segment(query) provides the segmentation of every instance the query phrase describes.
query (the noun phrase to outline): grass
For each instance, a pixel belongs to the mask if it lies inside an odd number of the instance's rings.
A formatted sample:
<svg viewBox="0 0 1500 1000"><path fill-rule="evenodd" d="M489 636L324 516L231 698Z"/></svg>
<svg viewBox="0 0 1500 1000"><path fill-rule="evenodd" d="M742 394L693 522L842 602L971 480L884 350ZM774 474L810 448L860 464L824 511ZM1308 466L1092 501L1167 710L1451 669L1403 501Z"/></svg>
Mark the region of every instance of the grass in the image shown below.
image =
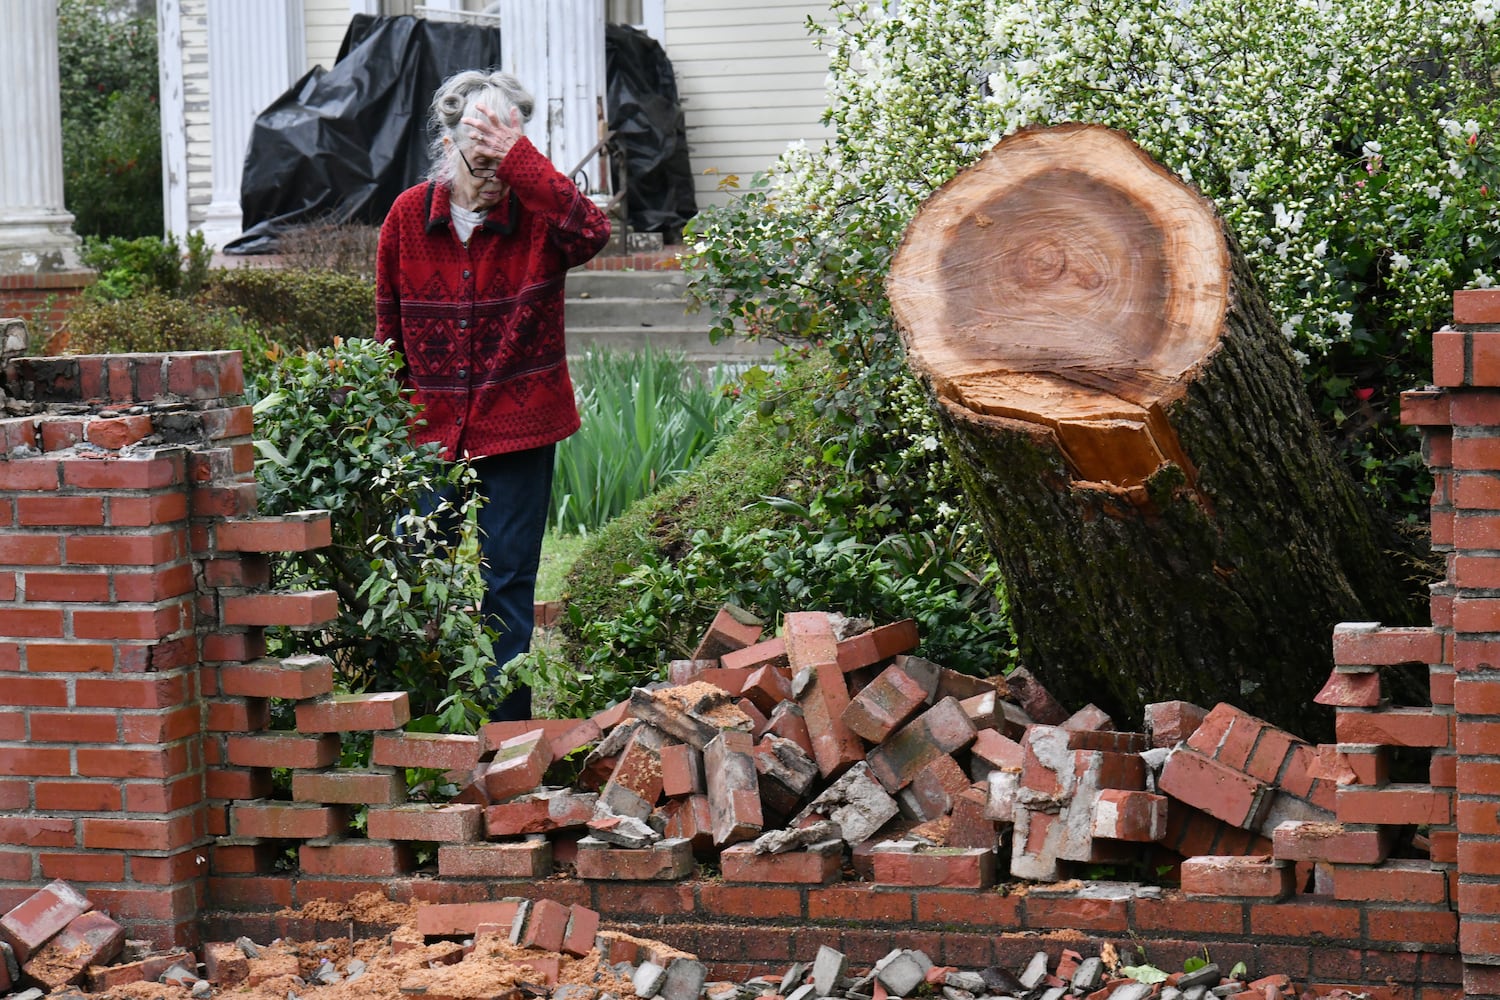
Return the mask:
<svg viewBox="0 0 1500 1000"><path fill-rule="evenodd" d="M564 580L585 546L586 536L579 534L560 534L549 531L543 538L542 554L536 589L536 601L560 600L564 587Z"/></svg>

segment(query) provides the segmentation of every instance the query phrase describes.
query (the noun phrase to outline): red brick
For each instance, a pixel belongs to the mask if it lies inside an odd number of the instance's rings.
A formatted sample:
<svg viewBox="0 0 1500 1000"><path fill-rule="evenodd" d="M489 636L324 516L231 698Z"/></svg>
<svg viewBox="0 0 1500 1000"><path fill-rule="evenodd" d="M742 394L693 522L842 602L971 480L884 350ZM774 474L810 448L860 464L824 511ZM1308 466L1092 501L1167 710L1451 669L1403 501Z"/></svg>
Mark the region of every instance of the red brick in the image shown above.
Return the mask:
<svg viewBox="0 0 1500 1000"><path fill-rule="evenodd" d="M62 539L59 535L0 533L0 564L23 566L56 566L62 562ZM0 469L8 463L0 462Z"/></svg>
<svg viewBox="0 0 1500 1000"><path fill-rule="evenodd" d="M205 730L212 732L250 733L265 729L270 725L269 699L259 698L234 698L209 702Z"/></svg>
<svg viewBox="0 0 1500 1000"><path fill-rule="evenodd" d="M1394 843L1394 827L1349 828L1339 824L1312 822L1286 821L1277 826L1273 834L1274 855L1278 860L1297 861L1325 861L1346 864L1377 864L1387 857Z"/></svg>
<svg viewBox="0 0 1500 1000"><path fill-rule="evenodd" d="M70 565L151 566L177 562L188 555L186 532L180 526L168 526L156 530L140 531L124 534L70 535L66 541L66 562Z"/></svg>
<svg viewBox="0 0 1500 1000"><path fill-rule="evenodd" d="M323 548L332 544L331 517L326 510L278 516L218 522L214 527L216 547L220 551L265 552L301 552Z"/></svg>
<svg viewBox="0 0 1500 1000"><path fill-rule="evenodd" d="M329 771L295 771L292 776L292 792L294 800L303 802L358 805L362 804L381 805L404 802L406 798L406 784L403 774L394 770L379 770L337 769Z"/></svg>
<svg viewBox="0 0 1500 1000"><path fill-rule="evenodd" d="M1355 707L1374 708L1382 703L1382 685L1379 673L1373 670L1361 672L1351 672L1335 668L1313 700L1317 704L1334 707Z"/></svg>
<svg viewBox="0 0 1500 1000"><path fill-rule="evenodd" d="M690 744L675 744L663 747L659 751L662 779L661 793L669 798L704 793L706 789L702 753Z"/></svg>
<svg viewBox="0 0 1500 1000"><path fill-rule="evenodd" d="M398 730L410 720L411 716L408 693L403 691L355 694L334 694L309 702L302 702L295 707L296 724L298 731L306 733L349 732L383 730Z"/></svg>
<svg viewBox="0 0 1500 1000"><path fill-rule="evenodd" d="M121 882L126 880L126 858L121 854L81 853L40 853L37 859L43 877L51 879L68 879L80 882Z"/></svg>
<svg viewBox="0 0 1500 1000"><path fill-rule="evenodd" d="M161 607L129 611L117 605L103 610L75 609L71 614L73 636L82 639L150 639L167 638L193 625L194 620L191 603L180 601Z"/></svg>
<svg viewBox="0 0 1500 1000"><path fill-rule="evenodd" d="M0 937L13 948L18 962L24 963L51 938L60 932L73 920L92 909L93 905L87 897L67 882L58 880L49 883L29 896L25 901L0 916Z"/></svg>
<svg viewBox="0 0 1500 1000"><path fill-rule="evenodd" d="M480 924L494 924L509 926L513 923L521 907L521 900L506 899L494 902L442 903L419 905L416 910L416 930L425 936L473 935Z"/></svg>
<svg viewBox="0 0 1500 1000"><path fill-rule="evenodd" d="M1421 708L1389 708L1373 712L1339 711L1336 716L1336 734L1340 743L1373 744L1409 747L1448 747L1451 742L1450 726L1453 716Z"/></svg>
<svg viewBox="0 0 1500 1000"><path fill-rule="evenodd" d="M872 743L879 743L913 718L926 705L926 694L921 685L903 670L894 665L886 669L851 699L842 716L843 724L859 736Z"/></svg>
<svg viewBox="0 0 1500 1000"><path fill-rule="evenodd" d="M1454 323L1462 325L1479 325L1500 322L1500 290L1477 289L1457 290L1453 293L1453 305ZM1457 331L1441 331L1447 333Z"/></svg>
<svg viewBox="0 0 1500 1000"><path fill-rule="evenodd" d="M785 888L753 886L738 884L701 885L699 892L703 910L730 918L752 918L759 921L798 920L802 914L801 890L794 887Z"/></svg>
<svg viewBox="0 0 1500 1000"><path fill-rule="evenodd" d="M38 496L21 495L15 501L16 522L21 527L96 527L104 524L104 502L101 496L60 496L56 495Z"/></svg>
<svg viewBox="0 0 1500 1000"><path fill-rule="evenodd" d="M152 417L146 414L134 414L117 417L97 417L86 422L84 426L84 438L90 443L104 449L117 451L142 440L154 432Z"/></svg>
<svg viewBox="0 0 1500 1000"><path fill-rule="evenodd" d="M255 660L251 662L226 664L219 668L219 693L229 695L296 700L326 695L332 692L334 683L333 662L325 656L307 655L274 660Z"/></svg>
<svg viewBox="0 0 1500 1000"><path fill-rule="evenodd" d="M492 762L483 767L482 785L489 802L501 802L534 789L539 785L550 762L550 745L541 729L537 729L503 741L499 744Z"/></svg>
<svg viewBox="0 0 1500 1000"><path fill-rule="evenodd" d="M755 704L758 709L767 714L773 713L779 705L792 699L791 687L787 668L774 666L761 666L751 671L747 676L738 693Z"/></svg>
<svg viewBox="0 0 1500 1000"><path fill-rule="evenodd" d="M846 673L859 669L872 666L903 653L909 653L917 647L919 639L916 623L909 618L881 626L839 641L836 647L836 659L841 670Z"/></svg>
<svg viewBox="0 0 1500 1000"><path fill-rule="evenodd" d="M105 914L91 910L75 918L58 934L32 955L29 961L23 964L23 973L50 990L81 981L88 966L107 964L120 954L125 942L125 929Z"/></svg>
<svg viewBox="0 0 1500 1000"><path fill-rule="evenodd" d="M1181 868L1181 885L1183 893L1193 896L1253 897L1281 899L1293 894L1295 870L1291 865L1265 857L1215 856L1200 856L1185 859Z"/></svg>
<svg viewBox="0 0 1500 1000"><path fill-rule="evenodd" d="M600 923L600 914L595 910L576 904L571 904L568 923L561 949L565 953L578 957L586 956L595 946L595 941Z"/></svg>
<svg viewBox="0 0 1500 1000"><path fill-rule="evenodd" d="M75 751L76 773L83 777L140 778L170 778L186 773L189 769L189 754L186 746L180 744L174 746L152 747L80 747Z"/></svg>
<svg viewBox="0 0 1500 1000"><path fill-rule="evenodd" d="M188 515L187 497L179 492L143 497L110 497L108 504L107 523L114 527L146 527L184 521Z"/></svg>
<svg viewBox="0 0 1500 1000"><path fill-rule="evenodd" d="M451 804L441 805L413 804L371 808L367 815L367 834L374 839L401 841L428 841L448 843L469 843L480 839L483 816L483 807L471 804Z"/></svg>
<svg viewBox="0 0 1500 1000"><path fill-rule="evenodd" d="M226 595L221 597L221 621L227 625L306 627L325 625L335 620L338 614L338 594L330 590L310 590L298 592L258 594Z"/></svg>
<svg viewBox="0 0 1500 1000"><path fill-rule="evenodd" d="M1453 688L1453 703L1456 711L1464 715L1500 715L1500 679L1492 677L1470 677L1455 678Z"/></svg>
<svg viewBox="0 0 1500 1000"><path fill-rule="evenodd" d="M956 699L950 696L942 699L870 752L867 759L872 774L889 791L894 792L907 785L923 767L939 756L962 750L974 741L976 731Z"/></svg>
<svg viewBox="0 0 1500 1000"><path fill-rule="evenodd" d="M340 745L337 735L306 736L288 732L264 732L251 734L233 734L227 737L228 763L246 767L319 768L333 766L339 759Z"/></svg>
<svg viewBox="0 0 1500 1000"><path fill-rule="evenodd" d="M560 951L567 929L570 912L568 907L552 899L542 898L533 901L528 909L525 926L519 942L522 947L539 949L554 952Z"/></svg>
<svg viewBox="0 0 1500 1000"><path fill-rule="evenodd" d="M704 749L704 764L714 843L721 847L759 834L764 823L759 791L759 778L751 755L752 741L750 734L734 730L724 730Z"/></svg>
<svg viewBox="0 0 1500 1000"><path fill-rule="evenodd" d="M276 839L310 839L335 836L344 831L348 821L347 812L343 809L305 803L287 803L243 801L231 805L231 828L234 836Z"/></svg>
<svg viewBox="0 0 1500 1000"><path fill-rule="evenodd" d="M1100 791L1093 807L1092 836L1136 842L1153 842L1162 840L1166 836L1168 801L1165 797L1141 791L1105 788Z"/></svg>
<svg viewBox="0 0 1500 1000"><path fill-rule="evenodd" d="M993 849L936 847L916 850L877 847L872 853L874 880L881 884L892 885L977 889L987 889L995 883L995 853Z"/></svg>
<svg viewBox="0 0 1500 1000"><path fill-rule="evenodd" d="M1162 792L1232 825L1248 829L1258 825L1269 807L1272 796L1267 786L1245 774L1185 748L1178 748L1168 757L1161 774L1159 784Z"/></svg>
<svg viewBox="0 0 1500 1000"><path fill-rule="evenodd" d="M483 748L479 739L473 735L403 732L395 733L381 732L375 734L371 760L375 765L468 772L477 766Z"/></svg>
<svg viewBox="0 0 1500 1000"><path fill-rule="evenodd" d="M1447 904L1447 873L1442 869L1433 867L1427 860L1389 860L1376 867L1361 865L1335 867L1333 877L1334 899L1395 904Z"/></svg>
<svg viewBox="0 0 1500 1000"><path fill-rule="evenodd" d="M553 868L552 844L546 840L526 840L503 843L443 844L438 851L438 872L441 877L462 878L529 879L544 878L552 874Z"/></svg>
<svg viewBox="0 0 1500 1000"><path fill-rule="evenodd" d="M585 838L578 843L575 869L578 877L584 879L616 881L677 880L689 877L695 871L691 842L679 838L662 840L648 848L638 849L617 848L593 838Z"/></svg>
<svg viewBox="0 0 1500 1000"><path fill-rule="evenodd" d="M763 625L739 609L724 607L719 610L691 656L692 660L703 660L718 659L725 653L745 648L757 643L763 631Z"/></svg>
<svg viewBox="0 0 1500 1000"><path fill-rule="evenodd" d="M1442 662L1441 634L1429 627L1383 627L1365 630L1347 624L1336 626L1333 637L1333 654L1335 662L1342 665L1390 666L1413 662L1430 664Z"/></svg>
<svg viewBox="0 0 1500 1000"><path fill-rule="evenodd" d="M786 668L788 664L786 645L782 637L778 637L762 641L745 648L724 653L720 658L721 666L726 669L755 669L766 666Z"/></svg>
<svg viewBox="0 0 1500 1000"><path fill-rule="evenodd" d="M745 882L790 885L822 885L839 881L842 865L842 849L792 851L779 854L756 854L750 844L738 844L726 848L719 854L722 876L726 882Z"/></svg>
<svg viewBox="0 0 1500 1000"><path fill-rule="evenodd" d="M848 688L837 662L837 645L832 622L826 614L815 612L793 612L785 616L783 630L790 666L794 672L809 671L813 681L805 686L799 700L813 746L813 755L824 777L835 777L864 756L864 749L858 738L843 722L843 716L850 702Z"/></svg>
<svg viewBox="0 0 1500 1000"><path fill-rule="evenodd" d="M342 840L328 843L302 843L298 849L299 866L303 875L324 875L354 877L390 877L410 872L415 866L414 851L406 844L367 840Z"/></svg>
<svg viewBox="0 0 1500 1000"><path fill-rule="evenodd" d="M1028 894L1025 904L1025 920L1028 927L1037 929L1066 928L1073 932L1079 930L1124 933L1128 925L1128 901L1123 898L1093 898L1071 890L1053 891L1043 889Z"/></svg>
<svg viewBox="0 0 1500 1000"><path fill-rule="evenodd" d="M1442 825L1451 822L1451 797L1444 792L1420 785L1392 784L1384 787L1369 788L1350 786L1337 789L1336 816L1339 823L1427 824Z"/></svg>
<svg viewBox="0 0 1500 1000"><path fill-rule="evenodd" d="M18 638L31 637L59 638L63 637L64 613L60 608L21 607L9 608L0 607L0 634Z"/></svg>

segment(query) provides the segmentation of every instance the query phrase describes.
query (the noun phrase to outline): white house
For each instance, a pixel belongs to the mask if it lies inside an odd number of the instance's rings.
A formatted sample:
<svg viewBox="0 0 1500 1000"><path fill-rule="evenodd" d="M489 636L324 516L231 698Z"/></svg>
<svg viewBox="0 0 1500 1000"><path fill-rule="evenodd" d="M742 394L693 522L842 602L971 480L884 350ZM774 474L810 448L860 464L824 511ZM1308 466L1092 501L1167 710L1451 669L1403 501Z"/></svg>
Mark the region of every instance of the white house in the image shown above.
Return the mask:
<svg viewBox="0 0 1500 1000"><path fill-rule="evenodd" d="M493 15L501 21L504 59L553 113L536 117L529 131L560 167L570 169L597 138L596 99L603 94L603 24L635 23L661 42L676 72L700 206L727 200L721 181L731 175L747 180L794 140L817 141L827 133L817 120L823 108L827 60L806 35L808 17L828 17L828 3L808 0L764 0L752 6L717 0L436 0L422 5L409 0L157 0L161 51L167 229L180 235L201 228L216 247L239 235L239 177L255 115L314 65L332 67L352 14L416 14L433 17Z"/></svg>

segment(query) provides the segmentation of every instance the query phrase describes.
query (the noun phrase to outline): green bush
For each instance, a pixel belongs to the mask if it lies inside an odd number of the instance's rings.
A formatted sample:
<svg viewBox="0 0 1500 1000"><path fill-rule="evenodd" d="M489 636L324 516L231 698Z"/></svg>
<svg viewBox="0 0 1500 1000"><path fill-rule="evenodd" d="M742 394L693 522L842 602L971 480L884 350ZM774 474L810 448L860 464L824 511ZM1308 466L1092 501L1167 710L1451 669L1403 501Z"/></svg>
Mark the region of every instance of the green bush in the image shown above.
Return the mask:
<svg viewBox="0 0 1500 1000"><path fill-rule="evenodd" d="M218 270L212 276L207 302L214 307L232 307L276 341L309 351L329 348L339 339L371 338L374 331L374 286L369 280L336 271L315 269L241 268Z"/></svg>
<svg viewBox="0 0 1500 1000"><path fill-rule="evenodd" d="M200 231L189 235L186 251L178 244L175 236L127 238L120 237L86 238L81 254L82 261L99 272L99 280L86 291L94 299L119 300L144 292L156 292L175 297L187 297L197 294L205 285L212 256Z"/></svg>
<svg viewBox="0 0 1500 1000"><path fill-rule="evenodd" d="M424 517L413 512L417 499L429 491L471 482L473 474L466 466L444 462L435 444L413 446L408 425L414 408L396 380L397 356L373 340L351 339L322 350L288 356L252 384L259 455L256 468L261 513L276 515L317 508L334 512L332 546L287 556L276 563L276 585L282 589L332 589L340 595L340 612L336 623L312 633L278 629L271 635L278 655L311 650L334 658L342 682L349 690L408 691L421 727L472 732L498 697L487 681L493 662L490 639L476 612L482 591L473 501ZM440 531L439 517L452 517L454 533Z"/></svg>
<svg viewBox="0 0 1500 1000"><path fill-rule="evenodd" d="M743 413L736 397L718 388L719 378L705 377L681 355L647 349L637 353L590 353L571 367L577 390L582 420L581 430L558 445L549 522L552 530L563 533L593 532L632 504L692 469L704 452Z"/></svg>
<svg viewBox="0 0 1500 1000"><path fill-rule="evenodd" d="M160 123L155 23L145 17L121 16L120 5L106 0L63 0L59 7L59 52L65 205L75 218L74 230L83 235L137 237L163 233Z"/></svg>
<svg viewBox="0 0 1500 1000"><path fill-rule="evenodd" d="M109 301L84 300L70 311L61 332L52 338L49 348L53 353L105 354L237 350L242 353L247 381L263 371L280 351L254 327L243 323L230 311L206 311L194 301L170 297L158 291L147 291L128 299Z"/></svg>

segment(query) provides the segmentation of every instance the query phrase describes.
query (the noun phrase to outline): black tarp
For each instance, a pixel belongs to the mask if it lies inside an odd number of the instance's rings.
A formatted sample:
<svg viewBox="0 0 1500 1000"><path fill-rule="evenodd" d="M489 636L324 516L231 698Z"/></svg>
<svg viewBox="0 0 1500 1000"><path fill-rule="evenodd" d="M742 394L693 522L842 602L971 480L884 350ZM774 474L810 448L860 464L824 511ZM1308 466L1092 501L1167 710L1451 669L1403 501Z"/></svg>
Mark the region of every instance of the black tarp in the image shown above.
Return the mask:
<svg viewBox="0 0 1500 1000"><path fill-rule="evenodd" d="M399 192L421 180L429 168L427 114L433 92L454 72L500 64L500 30L405 16L354 16L332 70L313 69L258 117L252 131L241 183L242 234L225 248L230 254L274 253L277 234L295 226L327 222L380 223ZM659 45L637 29L611 24L606 35L608 114L625 158L630 228L663 233L674 238L696 210L681 111L671 67Z"/></svg>
<svg viewBox="0 0 1500 1000"><path fill-rule="evenodd" d="M608 25L606 32L606 71L608 119L618 148L625 154L628 216L631 230L666 233L667 242L676 242L684 224L698 212L685 132L685 121L671 65L659 43L641 30L623 25Z"/></svg>

